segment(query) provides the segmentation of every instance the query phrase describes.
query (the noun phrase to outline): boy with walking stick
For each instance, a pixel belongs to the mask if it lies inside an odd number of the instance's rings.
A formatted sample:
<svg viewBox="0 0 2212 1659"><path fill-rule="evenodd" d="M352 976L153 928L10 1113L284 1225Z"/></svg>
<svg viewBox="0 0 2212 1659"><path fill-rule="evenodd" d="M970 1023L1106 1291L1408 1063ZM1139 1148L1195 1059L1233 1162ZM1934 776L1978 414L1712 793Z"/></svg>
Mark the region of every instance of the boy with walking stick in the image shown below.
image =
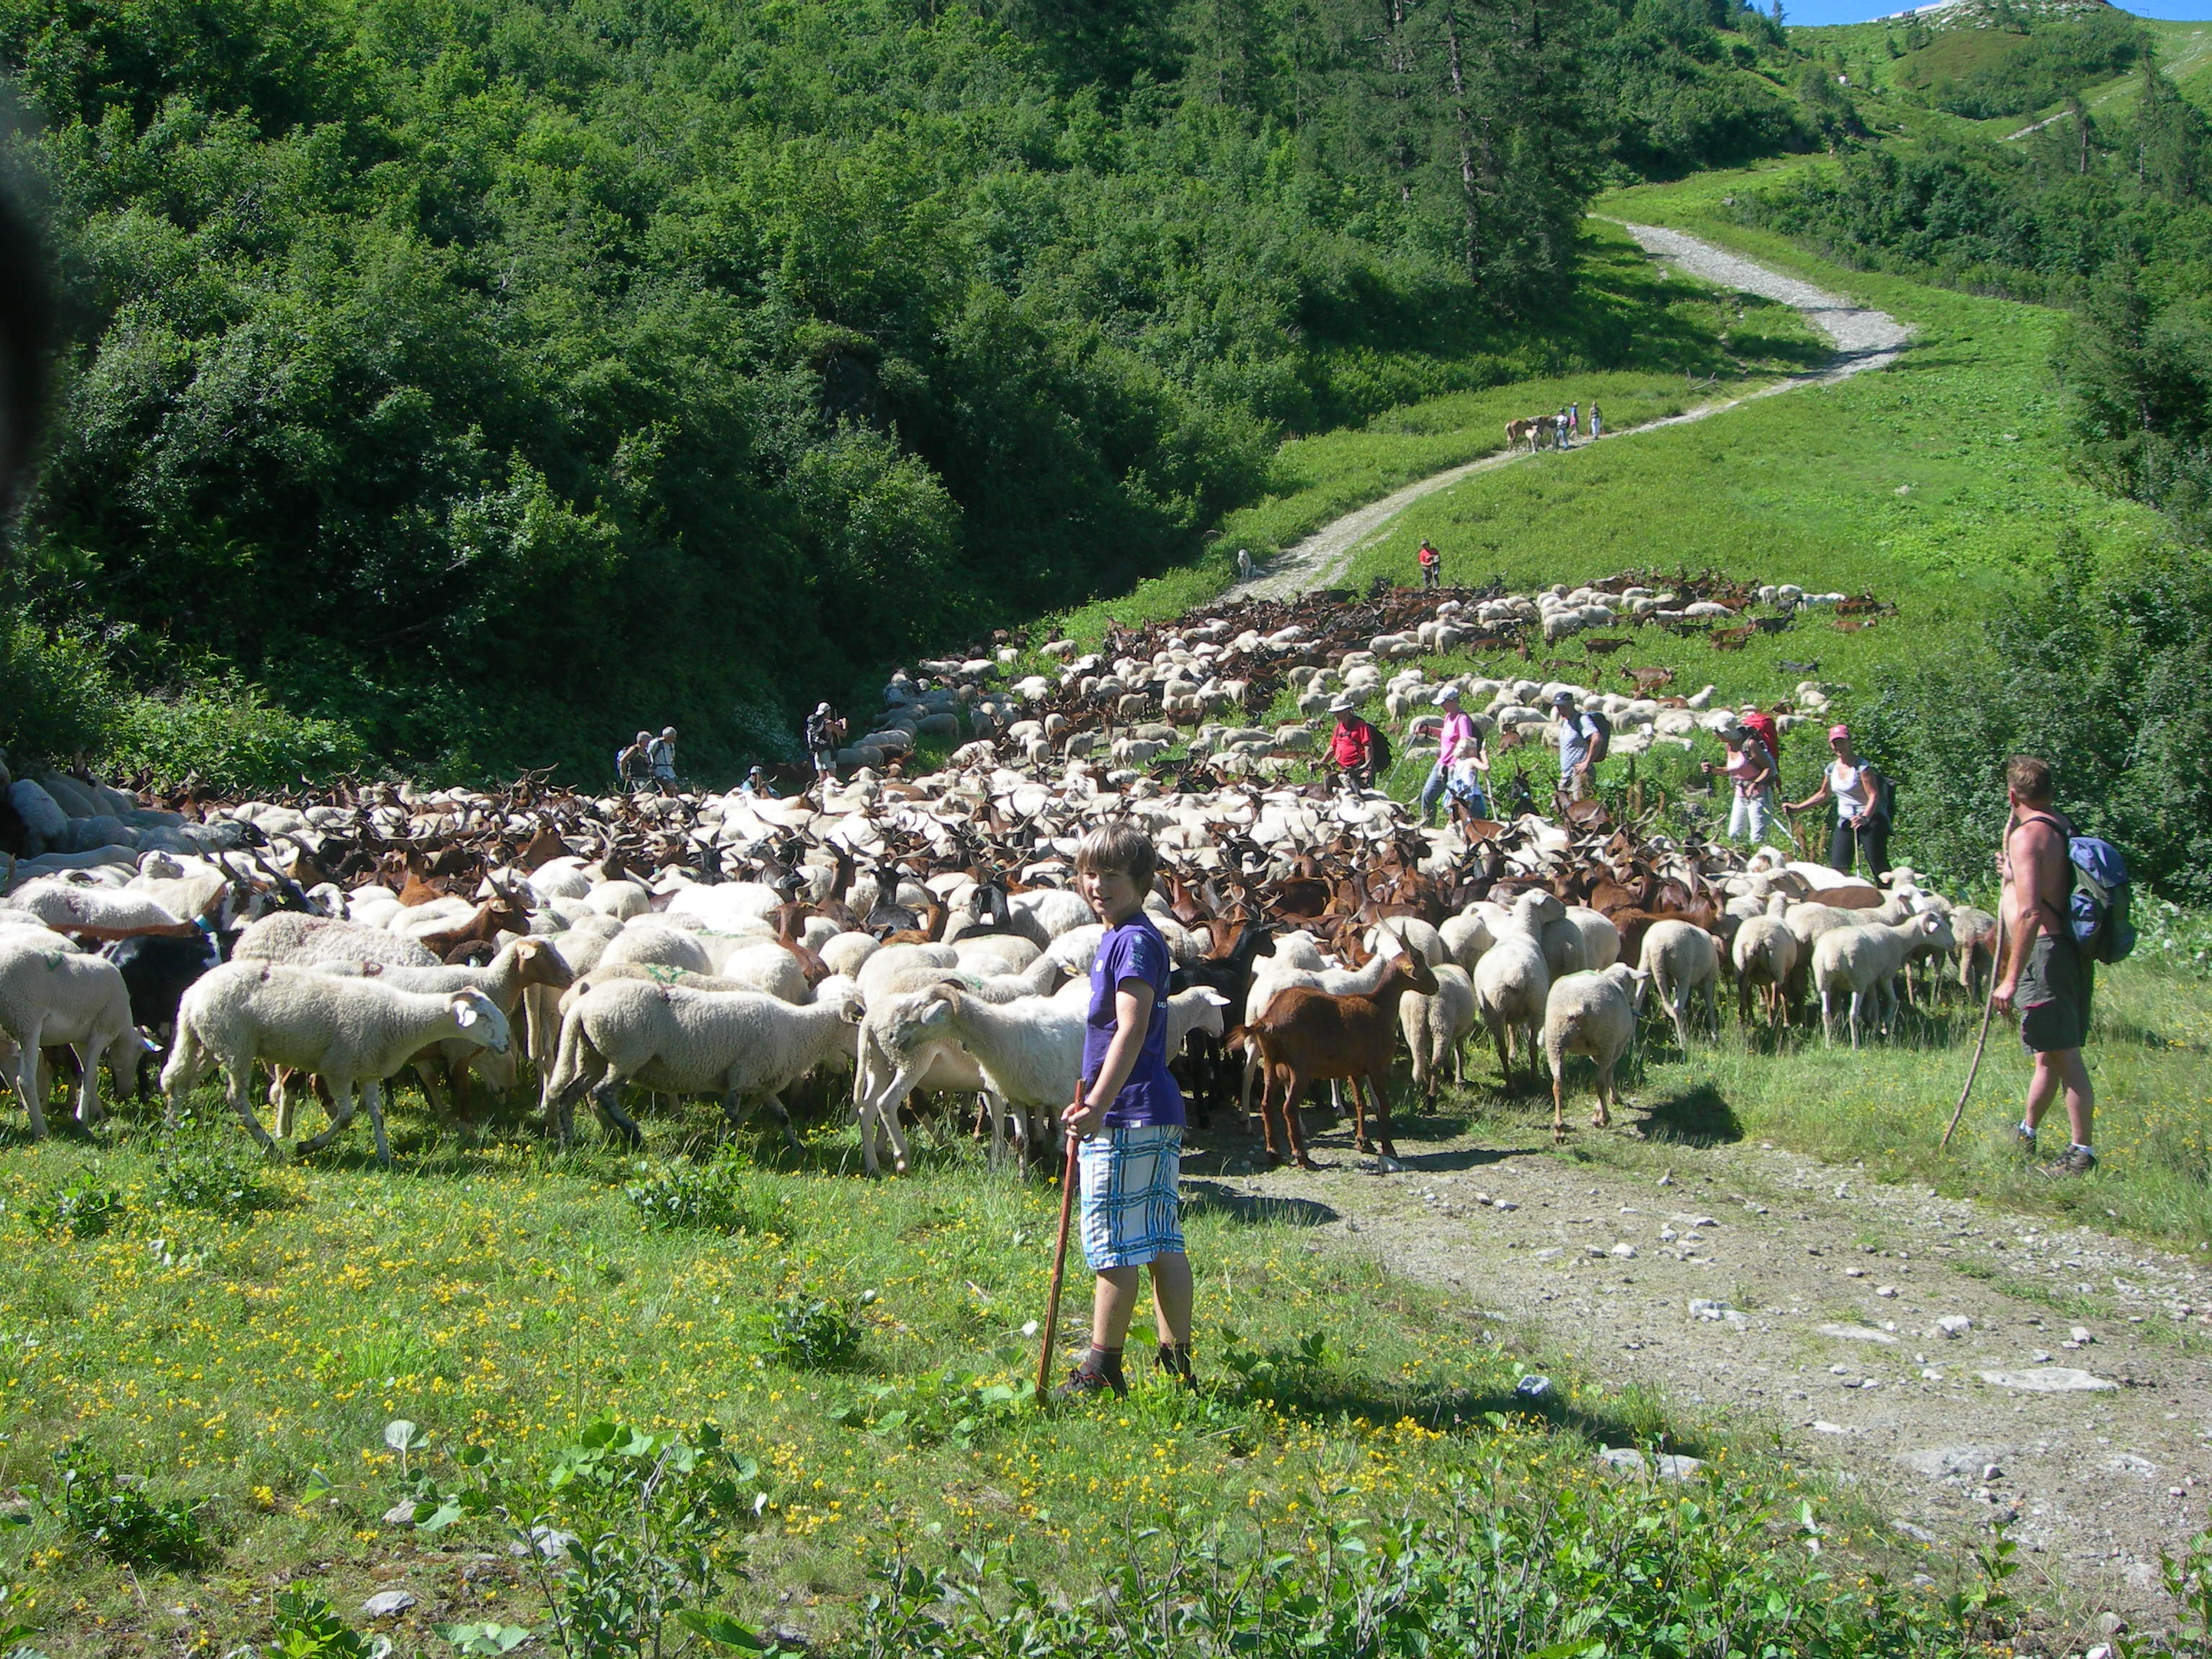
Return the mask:
<svg viewBox="0 0 2212 1659"><path fill-rule="evenodd" d="M1165 940L1142 908L1157 866L1154 846L1139 829L1118 823L1092 831L1078 848L1079 888L1106 930L1094 963L1082 1071L1085 1084L1063 1116L1065 1132L1081 1139L1075 1160L1079 1166L1081 1235L1086 1260L1096 1275L1090 1346L1058 1393L1064 1398L1127 1394L1122 1350L1137 1299L1140 1267L1151 1268L1161 1370L1190 1384L1193 1281L1180 1224L1179 1164L1185 1117L1182 1096L1167 1068L1165 1006L1170 962Z"/></svg>

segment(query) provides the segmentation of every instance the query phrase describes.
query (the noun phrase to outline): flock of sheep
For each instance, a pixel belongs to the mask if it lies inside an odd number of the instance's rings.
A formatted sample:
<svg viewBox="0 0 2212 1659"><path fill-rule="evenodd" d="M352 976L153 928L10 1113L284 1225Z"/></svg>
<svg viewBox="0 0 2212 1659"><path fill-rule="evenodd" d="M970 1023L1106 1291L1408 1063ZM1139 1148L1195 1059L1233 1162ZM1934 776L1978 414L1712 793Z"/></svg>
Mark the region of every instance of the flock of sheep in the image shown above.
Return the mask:
<svg viewBox="0 0 2212 1659"><path fill-rule="evenodd" d="M1601 819L1417 830L1388 798L1271 781L1300 745L1203 725L1225 680L1362 690L1409 716L1432 690L1418 668L1386 681L1383 661L1443 648L1442 633L1500 614L1662 604L1652 591L1441 603L1397 642L1287 624L1262 632L1225 615L1164 628L1151 656L1105 663L1053 643L1058 670L1000 689L996 654L896 676L866 748L910 751L915 735L977 735L940 771L898 778L865 766L817 802L724 795L598 799L374 786L316 800L152 808L121 792L53 775L11 781L8 797L28 836L0 904L0 1026L8 1076L40 1134L53 1072L76 1065L75 1121L97 1121L100 1065L128 1088L159 1043L170 1112L211 1066L223 1072L233 1110L260 1146L274 1144L254 1105L260 1065L285 1139L306 1083L319 1085L330 1121L300 1150L328 1145L365 1104L386 1161L385 1085L411 1068L440 1114L458 1113L471 1090L518 1091L531 1067L548 1132L567 1139L580 1099L618 1136L639 1138L626 1090L714 1097L733 1125L766 1103L791 1133L787 1093L811 1077L850 1098L868 1171L908 1165L901 1109L916 1093L981 1097L994 1151L1041 1148L1079 1080L1088 971L1101 930L1072 887L1073 847L1090 825L1125 814L1152 832L1165 875L1149 904L1179 964L1168 1012L1171 1054L1193 1046L1200 1104L1249 1117L1255 1089L1271 1155L1304 1160L1298 1103L1308 1084L1338 1079L1374 1101L1376 1148L1391 1157L1387 1071L1400 1042L1425 1095L1481 1028L1507 1077L1546 1056L1561 1133L1568 1056L1595 1063L1601 1125L1645 1001L1655 1000L1686 1048L1727 975L1774 1021L1808 995L1856 1042L1893 1009L1896 981L1915 961L1954 957L1962 978L1990 951L1994 920L1918 889L1908 870L1879 887L1784 857L1640 837ZM1103 707L1133 720L1158 713L1196 722L1215 776L1150 775L1126 752L1073 752L1045 722ZM1723 712L1570 686L1649 742L1723 723ZM1548 683L1460 680L1493 726L1540 741Z"/></svg>

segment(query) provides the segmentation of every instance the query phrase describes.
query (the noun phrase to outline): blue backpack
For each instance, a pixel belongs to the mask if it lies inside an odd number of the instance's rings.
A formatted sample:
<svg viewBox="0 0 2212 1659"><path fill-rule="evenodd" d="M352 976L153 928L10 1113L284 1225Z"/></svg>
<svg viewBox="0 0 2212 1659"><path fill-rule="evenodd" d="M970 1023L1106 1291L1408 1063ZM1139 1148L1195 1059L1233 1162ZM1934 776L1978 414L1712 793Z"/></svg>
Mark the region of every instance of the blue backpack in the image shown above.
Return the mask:
<svg viewBox="0 0 2212 1659"><path fill-rule="evenodd" d="M2078 945L2094 961L2112 964L2128 957L2137 939L2130 917L2131 890L2124 855L2113 843L2095 836L2075 835L2068 839L2069 855L2075 869L2075 883L2069 908L2072 928Z"/></svg>

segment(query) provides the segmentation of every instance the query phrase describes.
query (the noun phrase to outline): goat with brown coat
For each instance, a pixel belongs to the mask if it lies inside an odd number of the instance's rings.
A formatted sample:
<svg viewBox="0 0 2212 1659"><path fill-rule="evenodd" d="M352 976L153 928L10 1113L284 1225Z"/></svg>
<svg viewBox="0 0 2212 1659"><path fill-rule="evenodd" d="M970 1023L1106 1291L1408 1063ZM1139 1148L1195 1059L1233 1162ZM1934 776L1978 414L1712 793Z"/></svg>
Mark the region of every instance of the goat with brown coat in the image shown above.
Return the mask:
<svg viewBox="0 0 2212 1659"><path fill-rule="evenodd" d="M1260 1045L1265 1080L1261 1109L1266 1148L1271 1161L1280 1162L1270 1102L1279 1101L1287 1156L1304 1168L1316 1168L1304 1148L1297 1104L1310 1082L1340 1079L1349 1083L1353 1098L1356 1145L1361 1152L1376 1150L1370 1138L1362 1084L1373 1101L1376 1134L1383 1157L1395 1158L1390 1127L1388 1083L1398 1036L1398 1003L1407 990L1434 995L1437 988L1434 975L1419 957L1401 951L1375 991L1337 996L1308 987L1290 987L1277 994L1248 1030Z"/></svg>

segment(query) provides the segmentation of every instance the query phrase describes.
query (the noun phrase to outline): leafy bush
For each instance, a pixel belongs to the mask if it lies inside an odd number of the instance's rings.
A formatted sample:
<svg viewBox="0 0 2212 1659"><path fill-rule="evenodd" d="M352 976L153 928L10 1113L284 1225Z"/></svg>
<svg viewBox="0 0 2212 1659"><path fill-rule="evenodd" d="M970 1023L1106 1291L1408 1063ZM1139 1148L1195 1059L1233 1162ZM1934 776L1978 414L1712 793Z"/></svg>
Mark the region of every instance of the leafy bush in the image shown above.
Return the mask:
<svg viewBox="0 0 2212 1659"><path fill-rule="evenodd" d="M135 1566L151 1565L182 1568L202 1566L213 1558L216 1543L201 1520L214 1498L159 1498L149 1496L143 1478L118 1474L111 1462L79 1440L58 1449L52 1455L60 1494L58 1514L70 1530L113 1560Z"/></svg>
<svg viewBox="0 0 2212 1659"><path fill-rule="evenodd" d="M768 1315L766 1340L770 1354L783 1364L811 1369L830 1369L849 1363L858 1352L862 1335L860 1327L838 1303L804 1291L793 1291L778 1299Z"/></svg>
<svg viewBox="0 0 2212 1659"><path fill-rule="evenodd" d="M924 1447L948 1441L964 1447L972 1445L988 1431L1017 1419L1023 1407L1027 1390L1003 1376L949 1370L923 1374L871 1390L871 1405L848 1407L833 1420L893 1443Z"/></svg>
<svg viewBox="0 0 2212 1659"><path fill-rule="evenodd" d="M667 1165L623 1188L625 1197L650 1231L700 1230L730 1234L759 1230L765 1218L749 1189L744 1161L726 1153L702 1165L687 1163Z"/></svg>
<svg viewBox="0 0 2212 1659"><path fill-rule="evenodd" d="M264 1168L230 1138L210 1136L188 1140L172 1137L161 1149L149 1193L159 1206L204 1212L231 1219L242 1219L258 1212L284 1207L288 1194L267 1177Z"/></svg>
<svg viewBox="0 0 2212 1659"><path fill-rule="evenodd" d="M81 1182L65 1186L28 1205L26 1213L33 1224L48 1232L65 1232L76 1238L86 1239L105 1236L127 1212L126 1202L119 1191Z"/></svg>
<svg viewBox="0 0 2212 1659"><path fill-rule="evenodd" d="M274 1625L276 1639L270 1659L386 1659L392 1646L387 1638L366 1637L348 1625L326 1598L307 1591L284 1589L276 1596Z"/></svg>

